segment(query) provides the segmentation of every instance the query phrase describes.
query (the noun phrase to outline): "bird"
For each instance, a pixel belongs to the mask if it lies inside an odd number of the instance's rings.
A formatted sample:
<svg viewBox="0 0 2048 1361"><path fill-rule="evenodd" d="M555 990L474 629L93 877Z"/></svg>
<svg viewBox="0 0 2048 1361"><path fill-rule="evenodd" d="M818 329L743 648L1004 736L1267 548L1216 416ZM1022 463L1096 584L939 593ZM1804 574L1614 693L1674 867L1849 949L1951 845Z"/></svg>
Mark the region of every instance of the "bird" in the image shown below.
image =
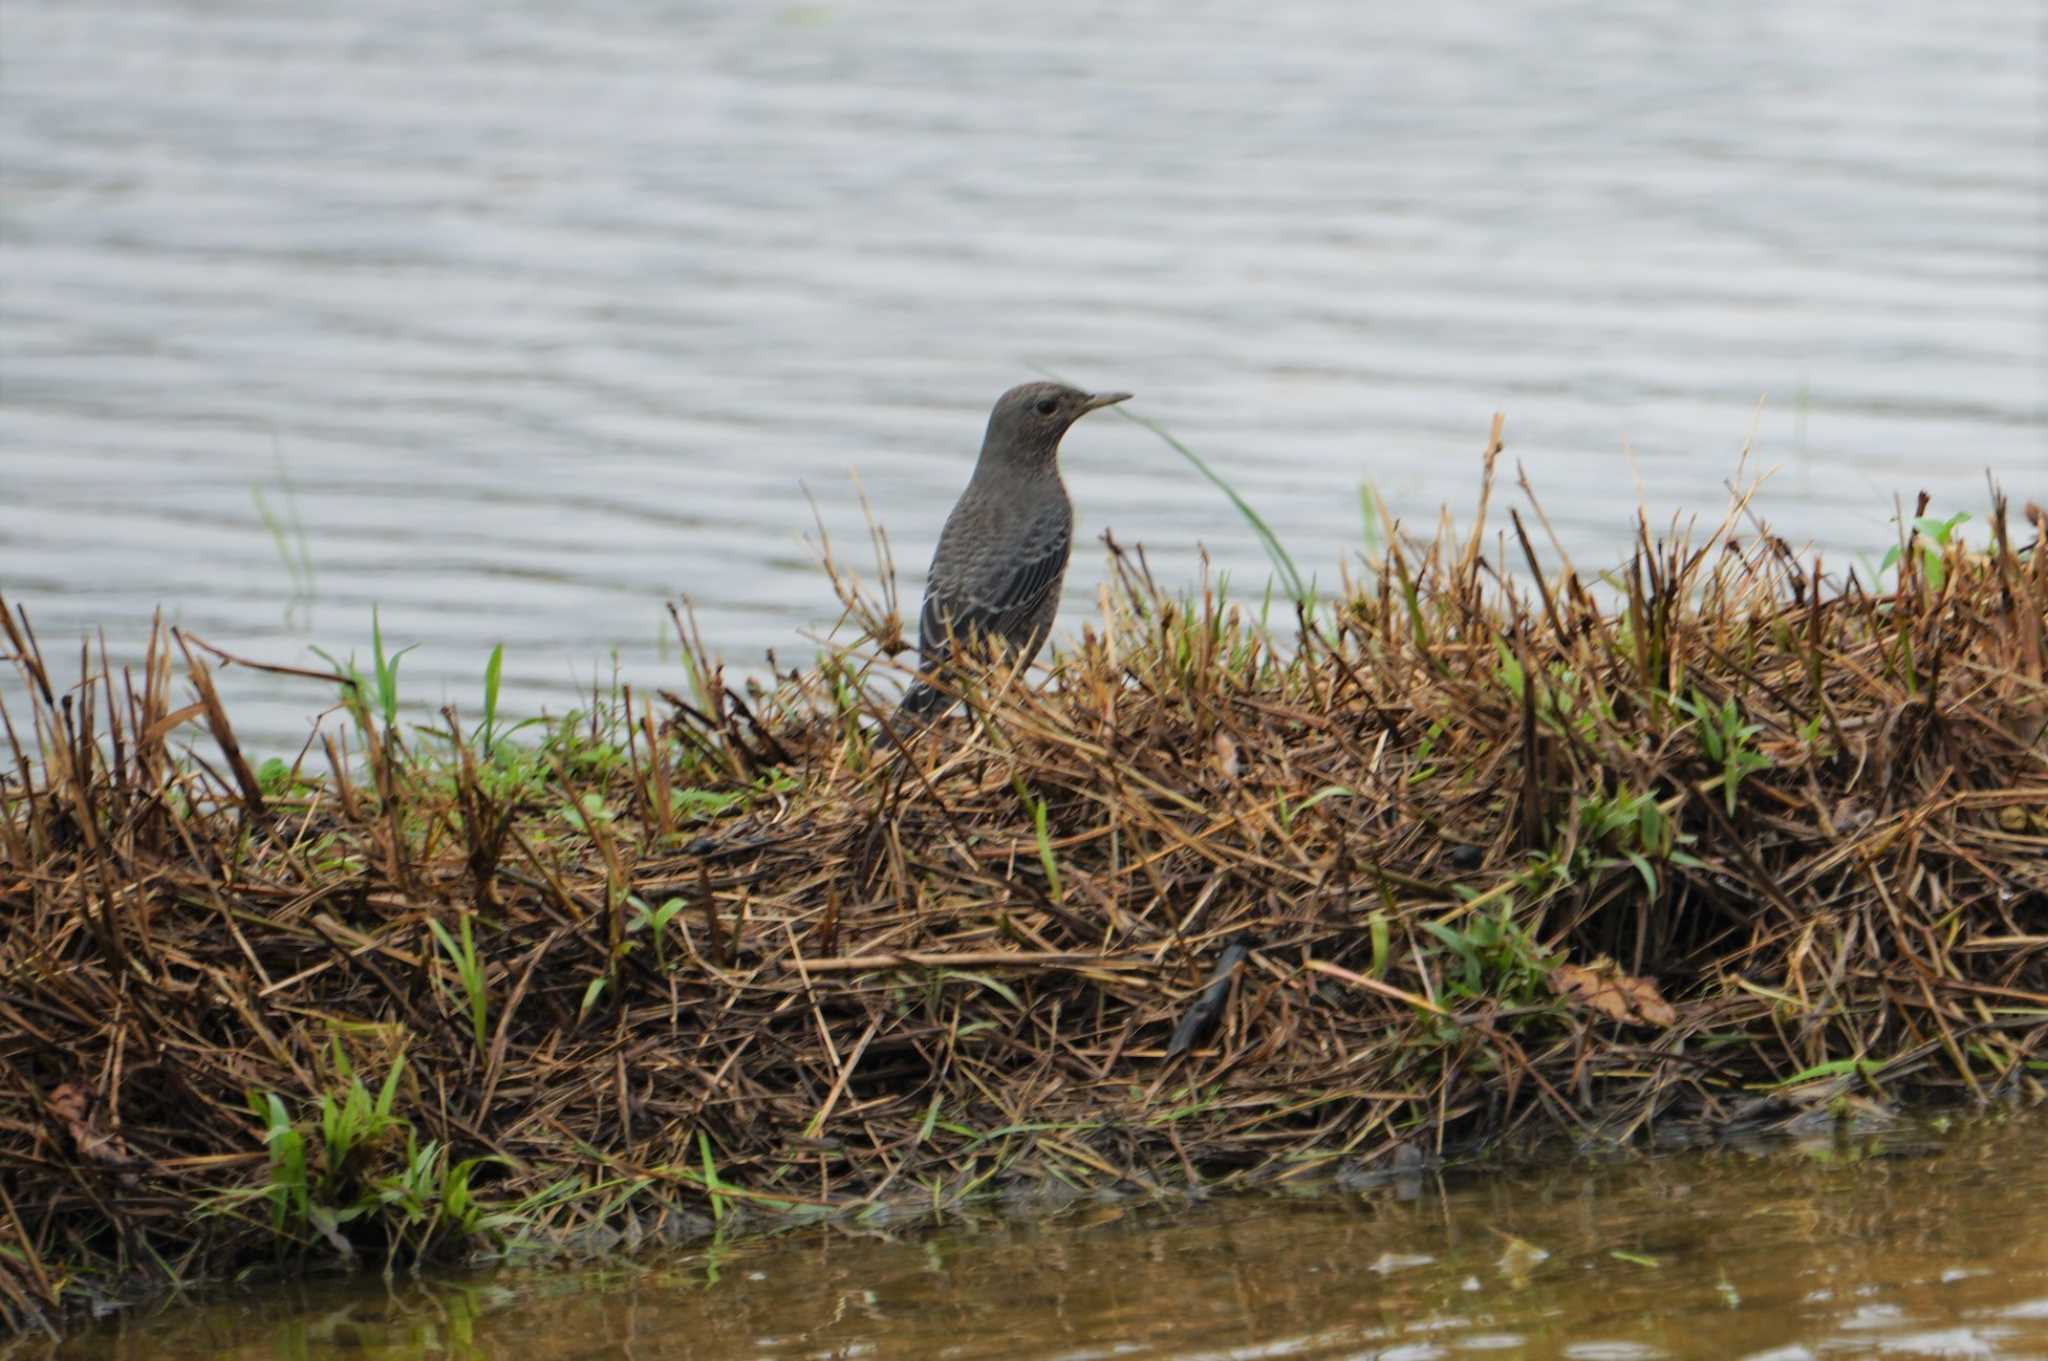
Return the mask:
<svg viewBox="0 0 2048 1361"><path fill-rule="evenodd" d="M1088 413L1129 399L1127 392L1090 393L1055 382L1032 382L1011 388L995 402L972 476L946 520L931 562L919 622L920 678L905 692L897 712L917 719L936 719L957 701L929 682L944 676L959 649L972 646L999 648L1015 666L1030 663L1050 632L1071 550L1074 512L1056 462L1060 441L1072 424Z"/></svg>

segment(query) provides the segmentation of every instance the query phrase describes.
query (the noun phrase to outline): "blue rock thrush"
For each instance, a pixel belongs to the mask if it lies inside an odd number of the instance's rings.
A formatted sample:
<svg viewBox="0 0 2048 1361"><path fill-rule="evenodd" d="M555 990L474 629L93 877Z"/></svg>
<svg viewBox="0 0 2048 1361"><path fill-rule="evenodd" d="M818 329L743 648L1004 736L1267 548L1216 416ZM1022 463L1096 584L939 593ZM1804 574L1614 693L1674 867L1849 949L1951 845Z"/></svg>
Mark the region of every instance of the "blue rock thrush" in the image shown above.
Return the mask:
<svg viewBox="0 0 2048 1361"><path fill-rule="evenodd" d="M920 620L921 669L925 678L941 678L956 654L969 647L998 649L1015 665L1027 664L1042 646L1051 628L1071 550L1073 513L1057 464L1058 445L1069 427L1085 413L1128 399L1130 393L1087 393L1055 383L1039 382L1013 387L996 401L972 478L945 522L930 568ZM922 718L936 717L956 701L921 678L905 693L898 712Z"/></svg>

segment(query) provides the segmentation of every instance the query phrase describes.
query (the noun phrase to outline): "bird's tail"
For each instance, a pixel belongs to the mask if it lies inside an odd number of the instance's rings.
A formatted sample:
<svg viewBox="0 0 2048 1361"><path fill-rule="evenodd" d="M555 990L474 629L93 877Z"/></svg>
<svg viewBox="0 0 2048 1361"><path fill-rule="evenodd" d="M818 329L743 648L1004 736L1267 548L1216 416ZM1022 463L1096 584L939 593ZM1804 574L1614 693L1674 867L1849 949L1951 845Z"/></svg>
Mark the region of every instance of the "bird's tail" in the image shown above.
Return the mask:
<svg viewBox="0 0 2048 1361"><path fill-rule="evenodd" d="M899 703L896 713L921 721L928 722L940 716L957 702L956 697L942 692L921 680L913 683L905 693Z"/></svg>

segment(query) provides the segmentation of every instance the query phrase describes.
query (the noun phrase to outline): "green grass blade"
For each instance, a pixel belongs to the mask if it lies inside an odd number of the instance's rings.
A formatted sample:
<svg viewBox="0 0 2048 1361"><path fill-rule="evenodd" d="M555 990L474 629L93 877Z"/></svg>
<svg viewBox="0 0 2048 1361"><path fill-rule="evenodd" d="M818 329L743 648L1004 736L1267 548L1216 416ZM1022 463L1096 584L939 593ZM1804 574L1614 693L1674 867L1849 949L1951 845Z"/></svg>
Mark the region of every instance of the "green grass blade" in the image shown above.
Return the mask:
<svg viewBox="0 0 2048 1361"><path fill-rule="evenodd" d="M1311 591L1297 566L1269 525L1230 483L1197 454L1158 423L1123 406L1112 408L1117 414L1146 428L1186 460L1225 495L1257 536L1289 595L1296 601L1306 603L1311 599Z"/></svg>

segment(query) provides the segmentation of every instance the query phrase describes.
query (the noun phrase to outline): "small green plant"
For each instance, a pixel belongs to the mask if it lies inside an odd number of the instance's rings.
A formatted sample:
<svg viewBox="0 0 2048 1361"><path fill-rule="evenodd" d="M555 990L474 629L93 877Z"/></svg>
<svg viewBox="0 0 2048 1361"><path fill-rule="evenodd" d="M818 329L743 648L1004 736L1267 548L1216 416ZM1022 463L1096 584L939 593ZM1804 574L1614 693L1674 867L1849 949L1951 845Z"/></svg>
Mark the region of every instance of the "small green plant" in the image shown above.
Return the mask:
<svg viewBox="0 0 2048 1361"><path fill-rule="evenodd" d="M1534 900L1540 900L1557 890L1568 886L1575 881L1575 870L1571 856L1561 850L1534 850L1528 854L1527 863L1515 876L1515 884Z"/></svg>
<svg viewBox="0 0 2048 1361"><path fill-rule="evenodd" d="M1691 868L1701 868L1702 862L1679 846L1694 840L1690 834L1681 833L1651 792L1579 799L1574 808L1574 840L1576 844L1571 863L1572 877L1613 868L1624 862L1636 868L1653 898L1659 890L1655 864L1667 861Z"/></svg>
<svg viewBox="0 0 2048 1361"><path fill-rule="evenodd" d="M259 1094L251 1092L248 1098L252 1111L265 1122L264 1142L269 1154L268 1183L257 1191L270 1202L273 1231L281 1231L294 1220L303 1221L308 1218L311 1200L304 1135L294 1127L282 1098L276 1093Z"/></svg>
<svg viewBox="0 0 2048 1361"><path fill-rule="evenodd" d="M476 949L470 915L466 913L459 918L460 945L439 921L429 918L428 925L440 947L458 974L465 996L474 1040L480 1052L485 1048L488 999L487 984L483 966Z"/></svg>
<svg viewBox="0 0 2048 1361"><path fill-rule="evenodd" d="M1938 592L1943 588L1946 578L1945 556L1947 548L1956 538L1956 530L1971 518L1967 512L1959 512L1945 519L1923 514L1912 520L1908 546L1917 548L1924 578L1932 590ZM1893 545L1880 564L1880 571L1891 569L1903 559L1907 546Z"/></svg>
<svg viewBox="0 0 2048 1361"><path fill-rule="evenodd" d="M722 1222L726 1217L729 1198L719 1193L727 1187L719 1176L708 1135L699 1129L697 1139L702 1167L703 1183L708 1195L715 1222Z"/></svg>
<svg viewBox="0 0 2048 1361"><path fill-rule="evenodd" d="M1353 791L1345 787L1331 785L1318 790L1299 803L1292 803L1283 795L1279 796L1276 803L1276 812L1283 830L1291 832L1295 819L1325 800L1337 797L1349 798L1354 796Z"/></svg>
<svg viewBox="0 0 2048 1361"><path fill-rule="evenodd" d="M1558 663L1551 663L1538 682L1535 697L1537 721L1560 735L1575 733L1583 740L1592 740L1596 726L1596 714L1612 720L1612 705L1595 696L1589 702L1581 699L1579 677L1575 671ZM1521 663L1503 640L1495 639L1500 663L1495 677L1519 702L1523 702L1528 681Z"/></svg>
<svg viewBox="0 0 2048 1361"><path fill-rule="evenodd" d="M577 831L588 835L593 833L593 827L609 824L614 821L615 815L601 794L592 792L581 795L575 803L564 803L559 810L560 817Z"/></svg>
<svg viewBox="0 0 2048 1361"><path fill-rule="evenodd" d="M317 1098L317 1120L305 1125L294 1122L284 1098L276 1092L249 1092L248 1107L262 1120L269 1157L265 1183L220 1194L206 1208L216 1214L255 1198L270 1206L272 1231L281 1238L311 1231L348 1259L357 1251L340 1230L369 1216L382 1221L393 1258L408 1242L416 1262L441 1238L497 1234L522 1221L520 1210L498 1210L478 1199L471 1184L478 1167L503 1160L487 1156L451 1163L445 1146L433 1140L420 1145L410 1123L394 1114L395 1099L406 1064L401 1052L374 1093L351 1068L337 1041L332 1062L344 1085ZM394 1170L379 1171L378 1160L389 1158L397 1133L404 1135L404 1151Z"/></svg>
<svg viewBox="0 0 2048 1361"><path fill-rule="evenodd" d="M652 907L640 896L628 894L626 904L634 914L626 929L629 935L645 930L651 932L658 968L666 972L665 940L668 924L685 908L685 900L680 897L671 897L658 908Z"/></svg>
<svg viewBox="0 0 2048 1361"><path fill-rule="evenodd" d="M281 758L272 756L261 762L255 772L259 787L266 796L273 798L296 795L306 792L308 787L298 779L294 767Z"/></svg>
<svg viewBox="0 0 2048 1361"><path fill-rule="evenodd" d="M1407 783L1415 783L1427 778L1434 773L1437 767L1432 759L1436 744L1445 732L1445 726L1441 720L1433 720L1426 729L1417 747L1415 759L1416 767L1407 777Z"/></svg>
<svg viewBox="0 0 2048 1361"><path fill-rule="evenodd" d="M1509 648L1505 640L1496 639L1496 647L1500 665L1496 669L1496 679L1519 702L1524 696L1526 679L1522 663Z"/></svg>
<svg viewBox="0 0 2048 1361"><path fill-rule="evenodd" d="M372 606L374 675L378 708L387 732L396 725L399 703L398 676L399 664L405 654L418 645L410 645L387 657L378 610Z"/></svg>
<svg viewBox="0 0 2048 1361"><path fill-rule="evenodd" d="M1385 519L1383 498L1373 482L1366 480L1360 483L1358 492L1361 516L1364 556L1368 572L1374 572L1373 564L1383 557L1386 545L1386 537L1382 527Z"/></svg>
<svg viewBox="0 0 2048 1361"><path fill-rule="evenodd" d="M374 716L381 719L384 732L389 733L395 728L400 701L398 682L399 664L404 656L419 645L414 643L387 655L382 633L379 610L372 606L373 673L366 678L356 665L352 654L345 663L324 649L315 646L311 650L344 678L342 701L366 735L372 731L372 701L374 697Z"/></svg>
<svg viewBox="0 0 2048 1361"><path fill-rule="evenodd" d="M494 647L487 662L484 674L483 715L476 733L476 743L487 758L492 755L497 740L496 725L504 651L502 642Z"/></svg>
<svg viewBox="0 0 2048 1361"><path fill-rule="evenodd" d="M224 1194L213 1206L222 1210L251 1197L269 1202L273 1232L281 1233L309 1227L349 1256L354 1251L339 1234L340 1227L376 1206L375 1196L362 1194L364 1167L387 1133L405 1125L390 1113L405 1062L401 1052L375 1095L350 1068L337 1040L333 1051L336 1070L346 1084L338 1093L323 1094L318 1101L317 1143L293 1122L283 1098L277 1093L248 1093L248 1107L265 1125L264 1138L269 1154L267 1182L260 1186Z"/></svg>
<svg viewBox="0 0 2048 1361"><path fill-rule="evenodd" d="M1720 706L1715 706L1696 690L1692 698L1672 697L1672 704L1695 720L1702 749L1711 761L1722 768L1721 782L1726 811L1732 817L1736 808L1740 784L1748 775L1774 766L1772 759L1752 745L1751 740L1763 729L1761 724L1745 723L1737 700L1731 695Z"/></svg>
<svg viewBox="0 0 2048 1361"><path fill-rule="evenodd" d="M728 790L684 789L675 793L674 800L677 807L703 820L711 819L741 806L747 797L740 791Z"/></svg>
<svg viewBox="0 0 2048 1361"><path fill-rule="evenodd" d="M1452 993L1524 1004L1548 996L1546 982L1551 968L1548 956L1528 929L1514 919L1514 900L1504 895L1494 911L1469 915L1462 928L1440 921L1421 922L1422 929L1442 943L1459 963L1459 974L1445 983Z"/></svg>
<svg viewBox="0 0 2048 1361"><path fill-rule="evenodd" d="M390 1113L405 1063L403 1051L398 1054L374 1098L359 1076L355 1075L337 1039L332 1046L332 1061L338 1074L349 1084L339 1096L324 1094L320 1097L321 1134L332 1174L338 1174L349 1166L358 1153L400 1123Z"/></svg>
<svg viewBox="0 0 2048 1361"><path fill-rule="evenodd" d="M629 764L618 707L570 711L546 726L546 734L539 746L546 759L559 763L567 773L585 780L601 780Z"/></svg>
<svg viewBox="0 0 2048 1361"><path fill-rule="evenodd" d="M496 1209L477 1198L472 1183L478 1168L505 1160L492 1155L467 1158L451 1165L448 1147L433 1139L421 1146L414 1132L407 1126L405 1159L397 1174L372 1179L369 1192L383 1214L391 1234L391 1256L409 1241L414 1260L422 1259L437 1240L450 1234L462 1240L481 1235L495 1237L524 1221L519 1210Z"/></svg>
<svg viewBox="0 0 2048 1361"><path fill-rule="evenodd" d="M1048 830L1047 819L1047 805L1041 797L1032 801L1030 805L1035 837L1041 864L1047 879L1050 895L1055 903L1063 903L1063 893L1059 873Z"/></svg>
<svg viewBox="0 0 2048 1361"><path fill-rule="evenodd" d="M1063 902L1062 886L1058 866L1051 842L1046 801L1029 790L1019 776L1011 782L1020 802L1031 818L1041 866L1046 878L1049 894L1055 903Z"/></svg>

